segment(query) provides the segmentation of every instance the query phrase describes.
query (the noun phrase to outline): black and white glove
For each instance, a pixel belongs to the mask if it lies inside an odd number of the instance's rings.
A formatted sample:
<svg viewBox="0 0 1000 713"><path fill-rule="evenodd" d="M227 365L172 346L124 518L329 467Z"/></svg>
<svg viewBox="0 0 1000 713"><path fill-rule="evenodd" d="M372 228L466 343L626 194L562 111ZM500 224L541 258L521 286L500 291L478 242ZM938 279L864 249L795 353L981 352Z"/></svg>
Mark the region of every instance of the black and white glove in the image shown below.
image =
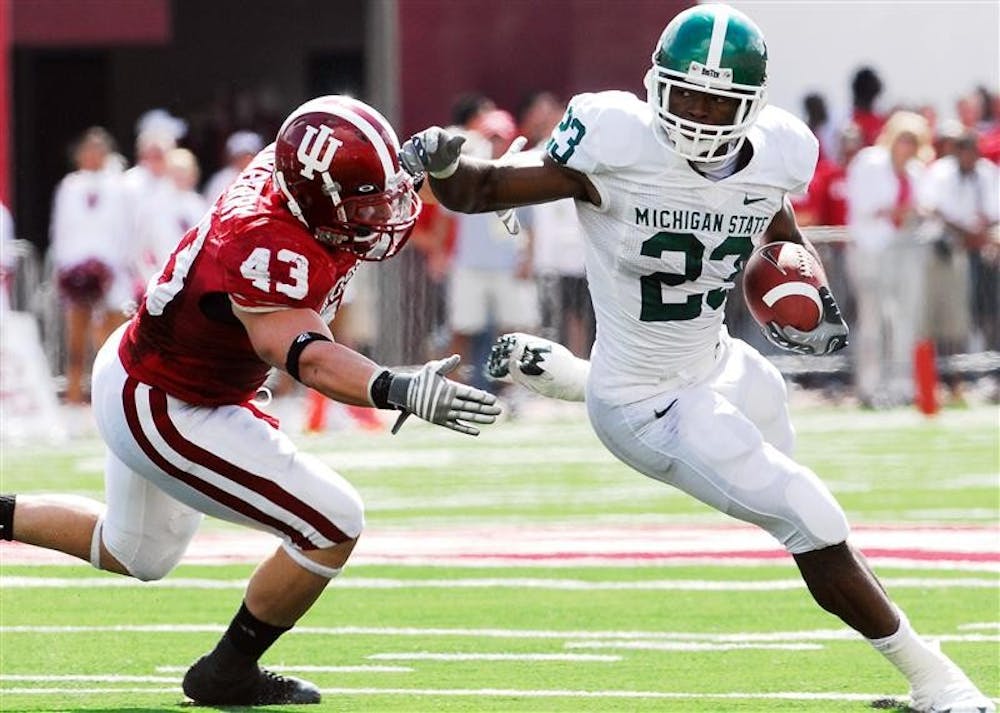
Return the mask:
<svg viewBox="0 0 1000 713"><path fill-rule="evenodd" d="M485 366L486 373L492 378L504 381L511 381L535 393L551 398L567 401L584 401L590 365L588 361L576 357L563 345L543 338L523 333L509 333L499 336L491 348Z"/></svg>
<svg viewBox="0 0 1000 713"><path fill-rule="evenodd" d="M479 429L465 422L484 424L493 423L501 411L493 394L447 379L444 375L454 370L460 362L460 356L456 354L446 359L427 362L418 372L410 374L393 374L388 389L387 403L404 411L393 426L392 433L396 434L410 413L429 422L469 435L479 435Z"/></svg>
<svg viewBox="0 0 1000 713"><path fill-rule="evenodd" d="M831 354L848 346L848 326L844 320L833 296L828 287L824 286L818 290L823 306L823 315L818 325L810 331L803 331L791 326L782 327L772 321L762 330L768 341L782 349L805 355L824 355Z"/></svg>
<svg viewBox="0 0 1000 713"><path fill-rule="evenodd" d="M403 144L400 151L400 160L405 170L415 177L426 174L438 179L447 179L457 170L462 146L467 138L460 134L455 134L436 126L432 126L414 135Z"/></svg>

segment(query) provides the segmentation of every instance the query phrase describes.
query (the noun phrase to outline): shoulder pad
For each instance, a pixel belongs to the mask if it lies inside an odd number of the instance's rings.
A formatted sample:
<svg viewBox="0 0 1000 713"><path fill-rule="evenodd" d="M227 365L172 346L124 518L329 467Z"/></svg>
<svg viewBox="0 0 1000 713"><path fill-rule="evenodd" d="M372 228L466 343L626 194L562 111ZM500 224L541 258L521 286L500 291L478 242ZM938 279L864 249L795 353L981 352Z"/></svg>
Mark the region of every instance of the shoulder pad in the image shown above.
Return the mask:
<svg viewBox="0 0 1000 713"><path fill-rule="evenodd" d="M554 129L545 150L557 162L584 173L592 173L631 164L641 152L641 142L635 139L644 132L652 132L648 105L630 93L622 91L604 91L606 92L580 94L572 98L562 120Z"/></svg>
<svg viewBox="0 0 1000 713"><path fill-rule="evenodd" d="M806 125L795 116L784 110L774 106L766 106L756 122L755 128L763 139L763 145L770 158L768 162L769 168L772 173L771 180L785 191L794 194L804 193L814 173L818 157L819 147L817 139Z"/></svg>

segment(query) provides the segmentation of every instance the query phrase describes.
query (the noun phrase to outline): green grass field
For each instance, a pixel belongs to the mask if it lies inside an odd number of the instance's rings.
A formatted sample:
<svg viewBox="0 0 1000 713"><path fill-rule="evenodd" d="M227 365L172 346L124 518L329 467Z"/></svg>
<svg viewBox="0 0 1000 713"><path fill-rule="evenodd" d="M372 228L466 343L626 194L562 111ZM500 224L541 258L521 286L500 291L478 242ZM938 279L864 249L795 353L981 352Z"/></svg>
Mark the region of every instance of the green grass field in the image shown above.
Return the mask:
<svg viewBox="0 0 1000 713"><path fill-rule="evenodd" d="M788 557L743 564L612 561L583 565L542 560L381 563L364 556L364 537L358 557L296 628L265 655L265 663L315 681L325 692L324 711L871 711L875 699L906 697L906 682L863 641L813 604ZM629 471L606 454L579 413L567 410L553 420L501 423L474 440L420 424L409 424L399 436L344 433L297 439L353 481L367 502L367 537L384 542L384 537L443 533L580 532L664 526L717 529L730 521L677 492ZM901 527L916 538L924 527L975 535L983 545L967 563L927 560L876 567L919 631L935 639L990 696L1000 696L1000 502L997 409L984 407L945 412L932 421L905 410L881 413L826 409L798 410L799 459L822 475L866 538ZM77 565L13 564L7 559L0 568L0 711L173 711L183 704L178 681L192 660L212 646L236 609L253 564L183 565L162 582L142 584ZM73 492L102 497L100 442L84 438L64 447L3 449L2 490L16 492ZM223 523L205 522L203 532L224 537L241 531Z"/></svg>

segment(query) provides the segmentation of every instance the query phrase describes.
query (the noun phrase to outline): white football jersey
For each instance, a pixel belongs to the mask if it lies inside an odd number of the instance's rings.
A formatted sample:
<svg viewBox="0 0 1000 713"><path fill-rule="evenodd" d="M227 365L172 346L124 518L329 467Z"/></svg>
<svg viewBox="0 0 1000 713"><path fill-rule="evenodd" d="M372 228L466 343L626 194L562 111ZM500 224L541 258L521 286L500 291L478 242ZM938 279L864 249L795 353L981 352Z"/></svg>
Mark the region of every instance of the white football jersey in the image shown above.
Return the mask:
<svg viewBox="0 0 1000 713"><path fill-rule="evenodd" d="M647 103L625 91L580 94L572 99L562 121L554 130L545 150L557 162L587 175L600 194L601 206L578 201L578 215L586 240L586 273L597 318L597 339L592 356L591 387L600 396L624 404L662 391L669 383L697 378L712 365L723 324L725 299L751 250L789 193L804 193L817 161L818 143L807 127L792 115L773 106L764 109L747 137L755 150L749 165L727 179L712 181L693 170L686 160L673 153L655 131L653 115Z"/></svg>

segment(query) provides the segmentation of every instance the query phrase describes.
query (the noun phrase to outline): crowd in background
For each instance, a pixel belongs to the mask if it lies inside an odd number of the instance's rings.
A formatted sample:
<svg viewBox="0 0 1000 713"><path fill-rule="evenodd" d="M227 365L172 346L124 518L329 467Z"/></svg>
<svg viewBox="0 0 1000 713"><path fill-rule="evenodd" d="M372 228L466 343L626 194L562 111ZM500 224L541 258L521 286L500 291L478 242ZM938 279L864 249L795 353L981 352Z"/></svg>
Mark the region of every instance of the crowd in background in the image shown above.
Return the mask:
<svg viewBox="0 0 1000 713"><path fill-rule="evenodd" d="M854 393L862 404L876 408L913 400L913 353L919 343L932 343L939 356L1000 349L997 278L1000 254L997 236L1000 147L1000 99L982 87L958 98L954 117L940 122L931 107L898 107L884 113L876 107L884 86L875 70L865 67L852 76L852 106L846 118L834 119L820 93L804 97L803 117L820 142L819 164L807 194L794 200L800 225L833 227L817 232L832 284L851 322ZM145 287L177 243L274 133L258 121L216 121L229 130L224 142L225 165L208 177L200 174L200 164L216 165L215 156L199 161L198 148L218 144L202 130L189 135L189 122L158 109L141 116L136 128L135 163L129 168L108 132L98 127L87 129L72 148L72 167L53 195L48 266L62 306L62 363L55 368L65 375L64 401L84 404L90 360L103 339L134 309ZM505 331L529 331L560 341L578 356L587 356L596 331L584 273L583 244L573 201L566 200L518 211L521 232L513 239L495 214L455 214L438 205L427 187L423 188L425 208L395 268L410 307L404 320L388 327L402 332L402 357L411 364L453 352L462 354L466 380L487 387L477 366L495 335ZM464 151L485 158L502 157L518 134L527 137L527 148L542 147L564 112L565 100L542 90L527 97L511 113L478 92L457 96L446 124L468 136ZM362 268L354 282L336 336L366 351L377 351L379 283ZM951 398L962 399L960 379L949 380ZM737 316L730 327L739 337L756 338L743 332ZM6 223L0 233L9 241L15 230ZM730 315L739 314L739 299L731 300ZM1 271L10 277L9 249Z"/></svg>

